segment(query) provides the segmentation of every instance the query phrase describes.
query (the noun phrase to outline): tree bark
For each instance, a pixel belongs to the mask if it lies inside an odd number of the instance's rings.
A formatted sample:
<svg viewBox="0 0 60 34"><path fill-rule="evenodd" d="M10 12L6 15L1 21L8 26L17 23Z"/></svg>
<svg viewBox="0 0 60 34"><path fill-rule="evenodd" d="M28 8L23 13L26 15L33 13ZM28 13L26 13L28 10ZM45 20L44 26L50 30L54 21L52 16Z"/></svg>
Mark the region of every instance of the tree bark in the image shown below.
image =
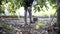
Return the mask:
<svg viewBox="0 0 60 34"><path fill-rule="evenodd" d="M59 27L57 34L60 34L60 0L57 0L57 17L58 29Z"/></svg>
<svg viewBox="0 0 60 34"><path fill-rule="evenodd" d="M60 33L60 9L59 11L60 7L57 12L57 17L58 29L59 27L58 33Z"/></svg>

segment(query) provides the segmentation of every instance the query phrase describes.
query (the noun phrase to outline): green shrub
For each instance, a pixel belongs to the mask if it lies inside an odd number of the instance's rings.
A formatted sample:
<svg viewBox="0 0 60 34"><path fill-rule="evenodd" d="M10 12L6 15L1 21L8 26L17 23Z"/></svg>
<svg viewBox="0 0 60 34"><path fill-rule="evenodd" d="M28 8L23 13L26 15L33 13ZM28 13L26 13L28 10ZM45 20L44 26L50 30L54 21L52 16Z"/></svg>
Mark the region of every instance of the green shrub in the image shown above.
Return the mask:
<svg viewBox="0 0 60 34"><path fill-rule="evenodd" d="M3 27L10 31L14 30L12 29L14 28L6 23L3 23Z"/></svg>
<svg viewBox="0 0 60 34"><path fill-rule="evenodd" d="M37 22L36 25L36 27L40 28L41 27L45 26L45 24L43 23Z"/></svg>

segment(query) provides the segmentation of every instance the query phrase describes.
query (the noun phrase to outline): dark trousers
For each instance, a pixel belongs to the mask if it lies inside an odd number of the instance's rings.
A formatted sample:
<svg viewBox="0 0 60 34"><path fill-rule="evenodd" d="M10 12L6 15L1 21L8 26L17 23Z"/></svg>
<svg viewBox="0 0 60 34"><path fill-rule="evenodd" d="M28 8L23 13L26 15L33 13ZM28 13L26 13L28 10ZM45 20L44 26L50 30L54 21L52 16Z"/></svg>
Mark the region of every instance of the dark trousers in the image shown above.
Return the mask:
<svg viewBox="0 0 60 34"><path fill-rule="evenodd" d="M28 7L24 7L25 11L24 18L25 23L27 23L27 11L29 14L30 23L32 20L32 11L31 7L26 8Z"/></svg>

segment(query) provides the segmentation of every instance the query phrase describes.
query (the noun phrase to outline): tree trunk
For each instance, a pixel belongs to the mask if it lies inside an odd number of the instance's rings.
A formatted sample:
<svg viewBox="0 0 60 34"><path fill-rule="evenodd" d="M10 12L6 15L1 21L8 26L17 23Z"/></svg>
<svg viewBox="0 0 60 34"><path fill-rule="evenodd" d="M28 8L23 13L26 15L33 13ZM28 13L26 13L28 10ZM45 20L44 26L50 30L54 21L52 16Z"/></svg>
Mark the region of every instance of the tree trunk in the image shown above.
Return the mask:
<svg viewBox="0 0 60 34"><path fill-rule="evenodd" d="M60 9L59 11L60 7L57 12L57 21L59 30L58 31L60 34Z"/></svg>
<svg viewBox="0 0 60 34"><path fill-rule="evenodd" d="M60 34L60 0L57 0L57 19L58 27L59 29L57 34Z"/></svg>

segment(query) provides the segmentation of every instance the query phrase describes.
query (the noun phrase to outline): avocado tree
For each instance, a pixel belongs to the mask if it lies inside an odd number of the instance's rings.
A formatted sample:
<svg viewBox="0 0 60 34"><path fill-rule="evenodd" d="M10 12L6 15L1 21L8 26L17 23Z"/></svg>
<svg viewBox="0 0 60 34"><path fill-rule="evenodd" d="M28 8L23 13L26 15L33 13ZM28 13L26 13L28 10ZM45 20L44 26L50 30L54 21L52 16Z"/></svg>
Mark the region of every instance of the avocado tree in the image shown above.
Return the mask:
<svg viewBox="0 0 60 34"><path fill-rule="evenodd" d="M58 28L59 26L58 34L60 33L60 0L57 0L57 11L56 9L57 13L57 18Z"/></svg>
<svg viewBox="0 0 60 34"><path fill-rule="evenodd" d="M55 7L56 3L56 0L33 0L33 5L31 6L35 8L34 9L35 11L39 11L43 10L44 12L43 7L45 7L48 11L48 7L47 4L49 4L54 7ZM0 0L0 5L4 5L2 3L2 1L4 1L5 5L7 3L11 3L10 7L8 9L11 11L9 12L14 12L14 10L21 8L19 7L24 7L27 1L29 1L29 3L31 3L32 4L31 0L30 2L29 0ZM26 2L25 3L25 1L26 1ZM27 3L27 5L28 5L28 4ZM12 5L12 6L11 7L11 5Z"/></svg>
<svg viewBox="0 0 60 34"><path fill-rule="evenodd" d="M60 32L60 13L59 15L60 11L59 8L60 10L60 0L34 0L33 2L37 3L36 4L31 6L32 8L33 6L35 11L39 11L43 10L44 12L43 7L45 7L48 11L48 7L47 4L51 4L49 5L52 6L54 9L56 6L57 17L57 21L59 29ZM27 1L29 0L8 0L8 2L10 2L12 6L11 8L13 8L13 10L18 9L23 6L25 6L25 1ZM1 0L0 1L0 7L2 5L1 1L3 1ZM13 12L12 10L11 12ZM6 0L3 0L4 1ZM30 2L31 1L29 1L29 2ZM29 4L29 3L28 2L28 4ZM0 10L0 12L1 12L1 11Z"/></svg>

